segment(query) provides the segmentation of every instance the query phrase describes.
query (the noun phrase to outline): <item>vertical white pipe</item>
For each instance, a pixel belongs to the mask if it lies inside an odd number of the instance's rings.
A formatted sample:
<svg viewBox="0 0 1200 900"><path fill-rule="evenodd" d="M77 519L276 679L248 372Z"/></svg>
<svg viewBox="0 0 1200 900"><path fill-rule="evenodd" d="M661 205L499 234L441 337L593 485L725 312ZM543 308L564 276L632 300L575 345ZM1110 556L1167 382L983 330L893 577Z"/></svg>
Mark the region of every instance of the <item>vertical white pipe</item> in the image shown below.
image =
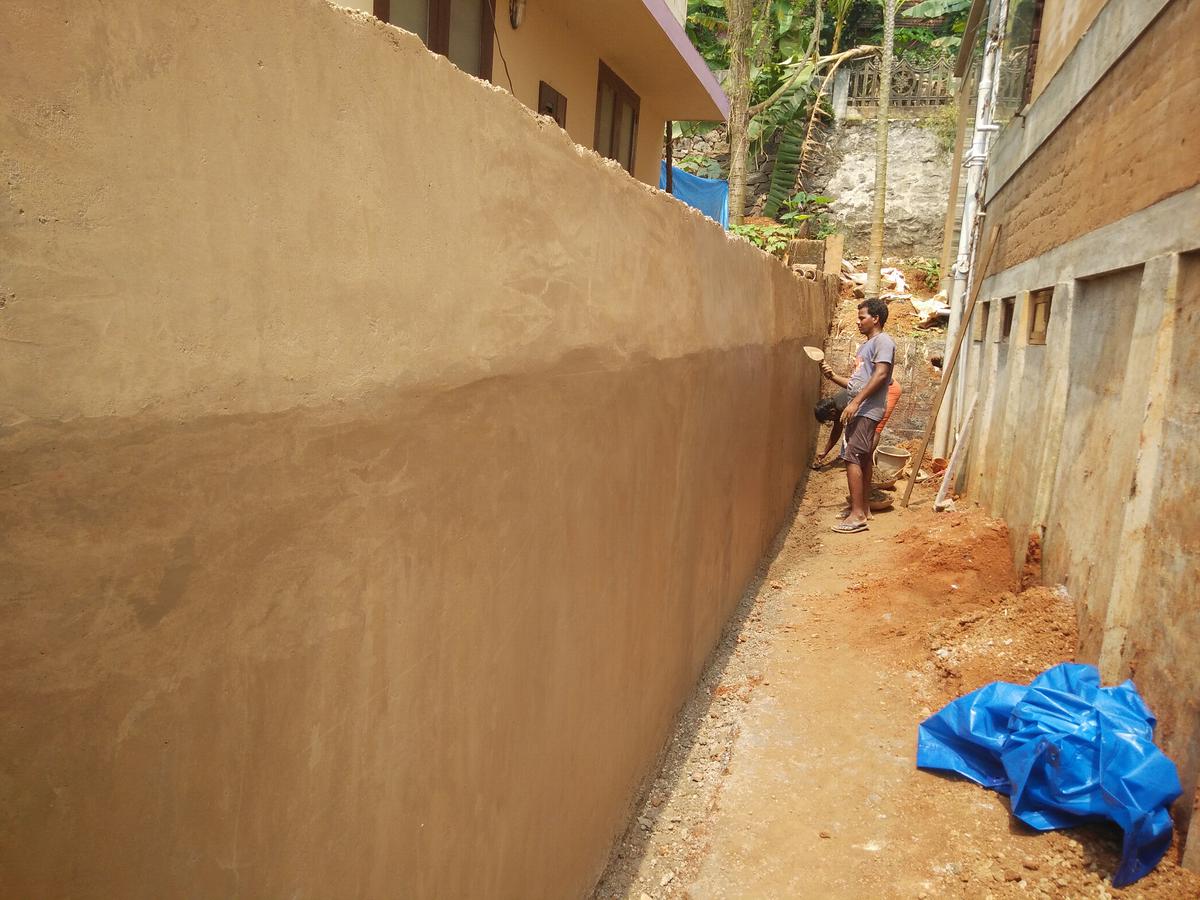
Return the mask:
<svg viewBox="0 0 1200 900"><path fill-rule="evenodd" d="M1000 51L1007 17L1007 0L991 0L987 21L984 54L980 68L980 78L971 148L964 162L967 172L964 204L960 227L958 254L953 270L954 278L949 299L951 311L946 340L947 351L953 345L961 329L973 253L978 250L979 220L979 195L992 132L996 130L992 117L999 80ZM945 457L948 453L952 427L961 404L960 394L964 385L967 359L970 353L970 341L964 341L953 375L955 382L948 391L937 420L933 444L935 456Z"/></svg>

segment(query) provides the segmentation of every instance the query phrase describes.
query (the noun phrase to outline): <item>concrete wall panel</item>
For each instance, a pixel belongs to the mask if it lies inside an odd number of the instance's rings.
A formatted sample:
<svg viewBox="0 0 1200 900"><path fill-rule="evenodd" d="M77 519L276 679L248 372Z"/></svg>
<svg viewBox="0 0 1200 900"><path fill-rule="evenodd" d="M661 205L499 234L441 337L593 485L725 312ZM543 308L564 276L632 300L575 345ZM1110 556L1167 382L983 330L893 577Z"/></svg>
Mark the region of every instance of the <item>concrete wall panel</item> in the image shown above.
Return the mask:
<svg viewBox="0 0 1200 900"><path fill-rule="evenodd" d="M817 380L799 345L821 342L833 288L797 281L777 262L593 156L503 92L466 77L398 31L315 0L288 0L267 10L234 1L118 4L20 1L0 11L0 120L2 124L0 435L0 704L0 894L13 897L570 896L586 892L720 630L785 513L811 447Z"/></svg>
<svg viewBox="0 0 1200 900"><path fill-rule="evenodd" d="M1197 508L1195 482L1200 466L1200 355L1194 337L1200 328L1200 253L1180 256L1177 289L1169 298L1174 335L1164 369L1154 373L1166 375L1154 392L1152 402L1163 407L1162 431L1150 484L1136 484L1137 491L1146 492L1152 515L1138 539L1145 547L1127 621L1114 650L1120 661L1119 677L1129 675L1155 700L1155 709L1163 723L1158 737L1178 763L1186 791L1176 810L1182 826L1192 822L1189 850L1192 867L1200 867L1200 834L1189 798L1194 797L1200 776L1200 666L1197 662L1196 636L1200 634L1200 593L1195 572L1200 555L1200 512Z"/></svg>
<svg viewBox="0 0 1200 900"><path fill-rule="evenodd" d="M1122 518L1121 511L1137 448L1137 429L1125 426L1120 414L1142 273L1140 269L1132 269L1083 282L1079 287L1071 328L1067 411L1044 547L1044 571L1048 581L1065 583L1076 601L1080 622L1080 644L1083 657L1095 659L1099 653Z"/></svg>

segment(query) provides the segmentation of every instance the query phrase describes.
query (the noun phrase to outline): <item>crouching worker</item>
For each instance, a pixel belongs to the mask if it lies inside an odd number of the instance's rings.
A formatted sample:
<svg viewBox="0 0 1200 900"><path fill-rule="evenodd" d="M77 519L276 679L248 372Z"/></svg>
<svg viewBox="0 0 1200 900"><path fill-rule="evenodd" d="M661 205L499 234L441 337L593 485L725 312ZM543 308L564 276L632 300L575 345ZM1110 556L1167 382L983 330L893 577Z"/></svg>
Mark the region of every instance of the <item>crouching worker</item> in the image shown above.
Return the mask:
<svg viewBox="0 0 1200 900"><path fill-rule="evenodd" d="M857 367L850 379L839 376L824 362L821 367L823 375L846 389L853 395L840 416L847 440L840 457L846 462L846 471L851 501L849 515L832 530L841 533L854 533L867 530L868 506L876 428L884 417L895 354L895 342L882 331L888 316L888 305L880 299L870 299L858 304L858 330L867 338L856 352Z"/></svg>
<svg viewBox="0 0 1200 900"><path fill-rule="evenodd" d="M843 426L841 418L843 412L854 395L848 390L844 389L831 396L820 399L814 406L814 416L818 422L832 425L825 447L816 458L811 467L817 471L825 465L830 454L838 444L843 433Z"/></svg>

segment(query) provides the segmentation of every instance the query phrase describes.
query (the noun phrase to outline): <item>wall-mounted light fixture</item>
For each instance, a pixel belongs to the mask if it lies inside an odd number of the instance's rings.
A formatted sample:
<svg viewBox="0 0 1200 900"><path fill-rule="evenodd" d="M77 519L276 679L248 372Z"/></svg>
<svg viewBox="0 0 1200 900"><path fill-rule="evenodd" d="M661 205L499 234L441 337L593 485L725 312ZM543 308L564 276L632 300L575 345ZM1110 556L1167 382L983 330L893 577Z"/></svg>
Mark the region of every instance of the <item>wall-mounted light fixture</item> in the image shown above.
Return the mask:
<svg viewBox="0 0 1200 900"><path fill-rule="evenodd" d="M509 17L511 26L514 30L520 27L525 17L526 0L510 0L509 5Z"/></svg>

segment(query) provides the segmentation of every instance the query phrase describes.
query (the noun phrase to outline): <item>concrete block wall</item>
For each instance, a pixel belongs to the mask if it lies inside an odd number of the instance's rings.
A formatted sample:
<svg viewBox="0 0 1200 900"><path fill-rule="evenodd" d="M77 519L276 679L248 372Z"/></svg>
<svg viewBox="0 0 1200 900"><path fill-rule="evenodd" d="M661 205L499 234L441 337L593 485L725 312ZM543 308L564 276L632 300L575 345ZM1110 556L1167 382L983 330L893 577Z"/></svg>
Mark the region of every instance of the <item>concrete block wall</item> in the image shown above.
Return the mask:
<svg viewBox="0 0 1200 900"><path fill-rule="evenodd" d="M1109 0L1072 54L1028 110L999 136L989 164L988 195L991 221L1021 222L1022 227L1003 231L996 246L994 270L1002 270L1044 254L1056 246L1121 219L1195 185L1200 151L1191 123L1200 113L1200 61L1196 36L1200 29L1200 4L1194 0L1145 0L1135 4ZM1036 155L1040 162L1031 168L1022 163ZM1096 70L1111 58L1111 67Z"/></svg>
<svg viewBox="0 0 1200 900"><path fill-rule="evenodd" d="M786 512L811 452L818 374L799 349L823 339L833 281L799 282L779 263L580 147L507 94L464 75L399 31L316 0L93 3L18 0L0 8L0 119L6 138L0 152L0 384L0 710L0 895L8 897L580 896L588 891L697 674Z"/></svg>

